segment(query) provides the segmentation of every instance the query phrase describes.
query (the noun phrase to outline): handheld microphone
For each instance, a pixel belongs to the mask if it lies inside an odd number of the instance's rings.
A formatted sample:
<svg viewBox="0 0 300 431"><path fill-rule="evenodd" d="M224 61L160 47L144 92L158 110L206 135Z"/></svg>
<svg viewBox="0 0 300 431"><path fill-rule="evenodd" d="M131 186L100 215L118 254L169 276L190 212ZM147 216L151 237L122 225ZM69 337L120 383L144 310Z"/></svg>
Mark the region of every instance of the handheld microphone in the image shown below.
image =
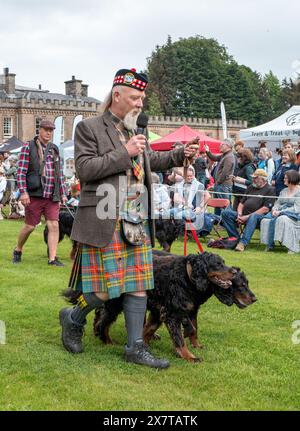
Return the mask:
<svg viewBox="0 0 300 431"><path fill-rule="evenodd" d="M138 117L137 120L137 124L136 135L141 134L145 136L147 139L146 133L147 133L146 129L148 124L148 117L145 113L141 112ZM139 153L136 157L136 162L137 160L138 164L142 164L142 155L140 154Z"/></svg>
<svg viewBox="0 0 300 431"><path fill-rule="evenodd" d="M137 125L136 134L143 134L145 137L146 135L146 130L148 123L148 116L143 112L141 112L138 117L137 120Z"/></svg>

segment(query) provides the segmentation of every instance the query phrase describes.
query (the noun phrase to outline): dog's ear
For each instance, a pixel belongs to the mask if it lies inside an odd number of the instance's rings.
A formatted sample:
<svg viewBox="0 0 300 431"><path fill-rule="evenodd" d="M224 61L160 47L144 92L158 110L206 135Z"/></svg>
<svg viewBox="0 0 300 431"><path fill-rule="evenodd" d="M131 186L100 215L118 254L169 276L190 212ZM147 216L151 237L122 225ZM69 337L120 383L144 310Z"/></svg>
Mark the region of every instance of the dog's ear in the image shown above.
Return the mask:
<svg viewBox="0 0 300 431"><path fill-rule="evenodd" d="M186 268L189 279L192 281L192 266L190 262L188 261L186 264Z"/></svg>
<svg viewBox="0 0 300 431"><path fill-rule="evenodd" d="M196 260L198 255L191 254L186 257L186 269L188 276L191 281L193 280L192 274L193 268L196 262Z"/></svg>

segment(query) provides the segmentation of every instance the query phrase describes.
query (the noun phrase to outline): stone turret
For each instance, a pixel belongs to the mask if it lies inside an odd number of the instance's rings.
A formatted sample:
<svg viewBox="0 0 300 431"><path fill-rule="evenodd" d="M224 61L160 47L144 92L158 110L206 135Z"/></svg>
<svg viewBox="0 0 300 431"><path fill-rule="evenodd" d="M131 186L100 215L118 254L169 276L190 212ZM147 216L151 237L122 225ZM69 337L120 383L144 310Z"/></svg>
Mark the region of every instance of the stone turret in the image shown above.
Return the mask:
<svg viewBox="0 0 300 431"><path fill-rule="evenodd" d="M72 76L72 79L68 81L65 81L65 86L66 94L67 96L80 97L82 96L82 80L75 79L75 76Z"/></svg>
<svg viewBox="0 0 300 431"><path fill-rule="evenodd" d="M5 90L7 94L15 94L15 77L16 75L12 73L9 73L9 68L4 68L4 90Z"/></svg>

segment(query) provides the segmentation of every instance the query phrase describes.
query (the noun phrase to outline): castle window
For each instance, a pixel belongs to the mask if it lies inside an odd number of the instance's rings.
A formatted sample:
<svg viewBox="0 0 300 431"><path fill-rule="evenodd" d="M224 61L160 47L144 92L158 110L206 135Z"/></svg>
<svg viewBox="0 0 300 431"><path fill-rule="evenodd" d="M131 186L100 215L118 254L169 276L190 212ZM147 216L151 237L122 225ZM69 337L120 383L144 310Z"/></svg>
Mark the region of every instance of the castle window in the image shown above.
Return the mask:
<svg viewBox="0 0 300 431"><path fill-rule="evenodd" d="M5 117L3 121L3 136L5 139L13 137L12 136L12 118L8 117Z"/></svg>
<svg viewBox="0 0 300 431"><path fill-rule="evenodd" d="M40 122L42 121L42 118L36 118L35 121L35 135L38 135L39 133Z"/></svg>
<svg viewBox="0 0 300 431"><path fill-rule="evenodd" d="M61 131L60 142L61 144L64 143L64 120L62 117L61 127Z"/></svg>

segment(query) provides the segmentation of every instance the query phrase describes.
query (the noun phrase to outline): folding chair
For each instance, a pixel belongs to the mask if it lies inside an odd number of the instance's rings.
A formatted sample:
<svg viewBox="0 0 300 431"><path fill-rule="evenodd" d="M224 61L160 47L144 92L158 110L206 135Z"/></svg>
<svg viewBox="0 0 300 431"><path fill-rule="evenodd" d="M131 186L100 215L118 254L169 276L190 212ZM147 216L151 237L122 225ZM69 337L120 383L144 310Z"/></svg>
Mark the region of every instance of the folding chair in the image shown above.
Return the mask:
<svg viewBox="0 0 300 431"><path fill-rule="evenodd" d="M230 204L230 203L229 199L221 198L211 198L207 201L206 206L206 207L217 208L226 209ZM219 236L217 237L221 237L221 236L218 231L218 227L220 226L220 220L217 225L213 225L213 228L214 232Z"/></svg>

